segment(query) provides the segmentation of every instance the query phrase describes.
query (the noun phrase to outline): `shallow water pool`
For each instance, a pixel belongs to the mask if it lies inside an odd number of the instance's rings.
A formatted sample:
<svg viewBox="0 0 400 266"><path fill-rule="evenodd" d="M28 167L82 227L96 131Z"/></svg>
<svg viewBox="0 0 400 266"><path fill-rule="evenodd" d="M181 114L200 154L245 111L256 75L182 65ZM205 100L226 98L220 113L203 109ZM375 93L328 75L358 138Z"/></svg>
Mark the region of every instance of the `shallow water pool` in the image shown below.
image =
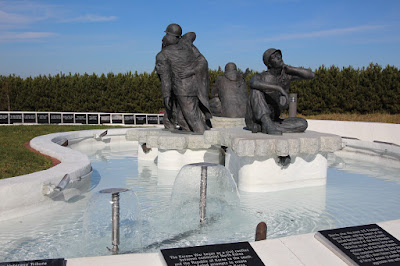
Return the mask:
<svg viewBox="0 0 400 266"><path fill-rule="evenodd" d="M111 254L105 247L111 245L111 239L106 239L99 250L91 249L85 234L85 215L90 201L100 190L113 187L129 188L136 193L140 207L140 241L140 247L129 251L134 252L156 252L161 248L244 241L253 241L257 224L264 220L268 226L268 239L314 232L324 229L373 223L396 219L400 219L400 210L398 206L400 199L400 163L394 159L385 165L381 159L365 161L354 153L340 152L330 159L331 165L328 171L327 186L322 186L263 193L239 192L240 200L233 204L228 204L219 214L209 218L209 222L206 226L190 225L190 215L197 215L198 209L184 215L169 204L175 178L179 171L159 170L154 162L138 161L135 143L120 144L120 149L102 145L97 147L92 143L88 146L82 143L70 145L75 149L85 152L91 160L93 169L90 188L88 192L67 202L61 202L38 213L12 220L0 222L0 245L4 248L0 249L0 261L8 261L62 257L66 258L104 255Z"/></svg>

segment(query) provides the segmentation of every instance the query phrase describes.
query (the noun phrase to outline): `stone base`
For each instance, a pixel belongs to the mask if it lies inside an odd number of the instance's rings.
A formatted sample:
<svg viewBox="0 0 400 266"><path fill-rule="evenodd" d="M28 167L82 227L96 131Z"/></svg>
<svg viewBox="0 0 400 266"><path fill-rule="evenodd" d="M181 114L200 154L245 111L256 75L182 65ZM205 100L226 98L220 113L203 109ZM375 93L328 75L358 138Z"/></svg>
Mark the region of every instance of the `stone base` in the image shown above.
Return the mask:
<svg viewBox="0 0 400 266"><path fill-rule="evenodd" d="M244 118L233 118L221 117L213 116L211 119L211 123L214 129L215 128L225 128L240 127L244 127L246 126Z"/></svg>
<svg viewBox="0 0 400 266"><path fill-rule="evenodd" d="M223 160L222 154L220 148L213 147L209 149L204 149L192 150L188 149L178 150L171 150L152 148L148 153L144 153L140 145L138 147L138 160L156 161L158 169L169 170L180 170L184 165L189 164L202 162L206 162L220 164Z"/></svg>
<svg viewBox="0 0 400 266"><path fill-rule="evenodd" d="M320 154L304 156L296 156L291 158L291 163L284 167L278 164L276 158L260 157L242 157L238 156L229 148L226 154L225 165L232 174L240 190L248 192L269 192L296 188L325 185L327 174L327 159Z"/></svg>
<svg viewBox="0 0 400 266"><path fill-rule="evenodd" d="M325 185L327 173L327 160L324 155L340 150L342 146L342 141L340 137L335 135L308 131L301 133L285 133L280 136L257 133L253 133L240 127L231 128L215 128L208 130L202 135L176 134L158 129L136 129L127 132L127 140L136 141L140 144L146 143L146 147L152 149L147 154L143 153L142 148L139 147L139 160L154 160L158 165L158 169L173 170L178 170L186 164L202 162L219 163L224 164L233 175L240 190L255 192L267 192L304 187ZM280 158L288 156L291 158L290 164L284 167L277 162ZM228 148L224 159L220 148Z"/></svg>

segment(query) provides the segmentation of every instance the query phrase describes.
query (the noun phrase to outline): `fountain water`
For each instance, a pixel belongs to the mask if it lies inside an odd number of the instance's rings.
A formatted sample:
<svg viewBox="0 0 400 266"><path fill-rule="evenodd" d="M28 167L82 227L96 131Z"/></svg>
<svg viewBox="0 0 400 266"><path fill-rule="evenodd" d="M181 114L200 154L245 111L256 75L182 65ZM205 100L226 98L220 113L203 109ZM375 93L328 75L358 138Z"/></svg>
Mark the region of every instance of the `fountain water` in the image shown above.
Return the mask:
<svg viewBox="0 0 400 266"><path fill-rule="evenodd" d="M112 188L100 190L93 195L89 201L83 219L83 235L85 240L86 250L94 256L103 255L115 254L132 252L136 250L141 250L142 246L142 222L140 214L140 209L137 197L133 191L123 188ZM112 246L111 248L108 247L111 240Z"/></svg>
<svg viewBox="0 0 400 266"><path fill-rule="evenodd" d="M197 211L196 204L199 204L200 214L200 223L205 224L208 219L213 219L219 215L223 215L224 208L231 206L237 206L239 199L237 188L232 176L224 166L211 163L194 163L186 165L182 168L177 176L175 181L171 198L171 207L180 210L185 209L186 211L191 213L192 211L186 209L191 208Z"/></svg>

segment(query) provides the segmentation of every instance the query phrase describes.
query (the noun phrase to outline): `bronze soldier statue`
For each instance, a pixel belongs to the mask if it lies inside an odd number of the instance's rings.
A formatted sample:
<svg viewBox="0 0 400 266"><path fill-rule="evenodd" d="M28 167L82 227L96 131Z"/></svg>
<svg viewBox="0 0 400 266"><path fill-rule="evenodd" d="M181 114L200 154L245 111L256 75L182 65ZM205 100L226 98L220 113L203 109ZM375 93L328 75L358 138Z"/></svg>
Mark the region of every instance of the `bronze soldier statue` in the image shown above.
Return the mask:
<svg viewBox="0 0 400 266"><path fill-rule="evenodd" d="M208 62L193 44L196 37L194 32L186 33L183 37L181 27L177 24L170 24L166 30L166 34L163 38L162 43L162 50L156 55L156 70L161 81L161 88L164 99L164 104L166 111L166 116L164 116L164 124L167 129L174 130L178 126L180 130L198 133L202 133L212 126L208 119L212 118L208 101L208 90L209 86L208 71Z"/></svg>
<svg viewBox="0 0 400 266"><path fill-rule="evenodd" d="M217 116L233 118L245 118L247 99L247 90L246 83L244 79L242 74L238 72L236 64L231 62L227 64L226 63L224 76L219 76L216 81L211 91L213 97L210 102L211 111L213 115Z"/></svg>
<svg viewBox="0 0 400 266"><path fill-rule="evenodd" d="M282 54L280 50L272 48L265 51L263 55L263 63L267 66L268 70L253 76L250 82L250 93L247 105L246 115L245 119L247 128L254 133L260 132L275 135L280 135L284 132L304 132L308 125L305 119L298 117L288 118L283 120L280 117L282 111L288 109L288 97L291 80L312 79L315 75L312 70L285 65L282 59Z"/></svg>

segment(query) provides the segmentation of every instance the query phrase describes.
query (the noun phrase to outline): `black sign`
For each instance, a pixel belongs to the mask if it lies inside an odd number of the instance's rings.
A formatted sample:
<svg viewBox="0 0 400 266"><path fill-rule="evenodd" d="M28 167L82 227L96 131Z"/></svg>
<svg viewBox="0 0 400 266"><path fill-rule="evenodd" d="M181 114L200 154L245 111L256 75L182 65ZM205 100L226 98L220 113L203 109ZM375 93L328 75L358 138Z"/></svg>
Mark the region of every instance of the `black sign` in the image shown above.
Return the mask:
<svg viewBox="0 0 400 266"><path fill-rule="evenodd" d="M137 115L135 116L136 120L136 124L146 124L146 115Z"/></svg>
<svg viewBox="0 0 400 266"><path fill-rule="evenodd" d="M87 123L86 120L87 115L85 114L75 114L75 123L87 124L85 123Z"/></svg>
<svg viewBox="0 0 400 266"><path fill-rule="evenodd" d="M239 242L239 243L211 245L193 247L183 248L161 249L161 252L168 266L203 265L213 266L220 265L241 265L264 266L264 264L255 252L254 250L248 242Z"/></svg>
<svg viewBox="0 0 400 266"><path fill-rule="evenodd" d="M164 115L160 115L159 118L159 123L162 124L163 124Z"/></svg>
<svg viewBox="0 0 400 266"><path fill-rule="evenodd" d="M158 120L158 116L156 115L157 116L153 115L148 115L147 118L147 123L150 124L159 124Z"/></svg>
<svg viewBox="0 0 400 266"><path fill-rule="evenodd" d="M123 120L123 115L121 114L113 114L112 117L112 123L115 124L121 124Z"/></svg>
<svg viewBox="0 0 400 266"><path fill-rule="evenodd" d="M20 113L10 113L10 124L17 123L22 123L22 114Z"/></svg>
<svg viewBox="0 0 400 266"><path fill-rule="evenodd" d="M8 113L0 113L0 124L6 124L10 123L8 121Z"/></svg>
<svg viewBox="0 0 400 266"><path fill-rule="evenodd" d="M36 114L34 113L24 113L23 116L24 123L36 123Z"/></svg>
<svg viewBox="0 0 400 266"><path fill-rule="evenodd" d="M74 115L72 114L64 114L63 113L62 118L63 123L74 123Z"/></svg>
<svg viewBox="0 0 400 266"><path fill-rule="evenodd" d="M100 122L101 124L106 123L110 123L110 114L103 114L101 115L100 116Z"/></svg>
<svg viewBox="0 0 400 266"><path fill-rule="evenodd" d="M38 113L37 116L38 123L47 124L49 123L49 114L47 113Z"/></svg>
<svg viewBox="0 0 400 266"><path fill-rule="evenodd" d="M0 266L43 266L65 266L67 261L65 259L59 258L61 259L52 259L36 260L26 261L6 262L0 262Z"/></svg>
<svg viewBox="0 0 400 266"><path fill-rule="evenodd" d="M50 123L53 124L57 124L61 123L61 114L51 113L50 116Z"/></svg>
<svg viewBox="0 0 400 266"><path fill-rule="evenodd" d="M314 236L319 240L348 264L369 265L400 265L400 241L376 224L350 227L320 231Z"/></svg>
<svg viewBox="0 0 400 266"><path fill-rule="evenodd" d="M134 115L124 115L124 124L134 124Z"/></svg>
<svg viewBox="0 0 400 266"><path fill-rule="evenodd" d="M99 119L97 114L88 114L88 123L91 124L99 124Z"/></svg>

